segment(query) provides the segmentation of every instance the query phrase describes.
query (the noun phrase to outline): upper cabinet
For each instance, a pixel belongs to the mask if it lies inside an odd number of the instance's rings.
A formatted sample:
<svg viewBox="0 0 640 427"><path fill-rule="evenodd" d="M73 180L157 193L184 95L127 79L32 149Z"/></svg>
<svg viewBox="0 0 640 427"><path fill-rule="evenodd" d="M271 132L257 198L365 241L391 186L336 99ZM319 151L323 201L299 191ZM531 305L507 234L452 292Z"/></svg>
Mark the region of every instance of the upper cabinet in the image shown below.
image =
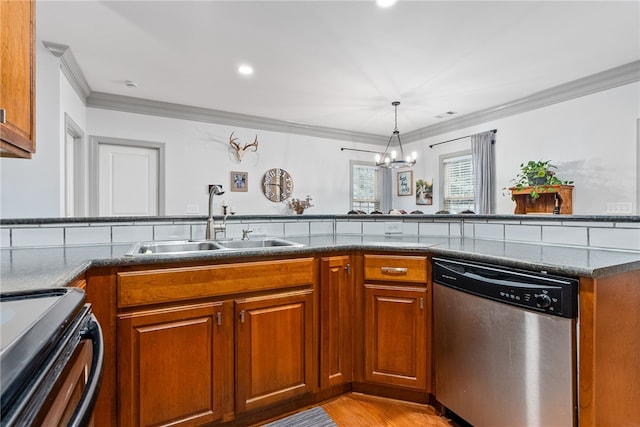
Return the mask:
<svg viewBox="0 0 640 427"><path fill-rule="evenodd" d="M0 157L11 157L30 158L35 151L35 1L0 1L0 75L1 81L0 96Z"/></svg>

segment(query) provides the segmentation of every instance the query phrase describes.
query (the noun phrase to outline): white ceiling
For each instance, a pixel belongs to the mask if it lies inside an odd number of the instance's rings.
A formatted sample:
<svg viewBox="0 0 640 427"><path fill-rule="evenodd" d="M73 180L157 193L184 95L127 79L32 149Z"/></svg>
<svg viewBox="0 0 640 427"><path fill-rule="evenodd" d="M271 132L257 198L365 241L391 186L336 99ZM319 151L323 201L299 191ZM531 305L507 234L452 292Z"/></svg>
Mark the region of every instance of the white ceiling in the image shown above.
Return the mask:
<svg viewBox="0 0 640 427"><path fill-rule="evenodd" d="M92 91L109 93L226 111L303 124L385 135L393 131L393 100L400 100L398 127L404 133L443 122L435 116L448 111L457 111L456 117L516 100L534 93L640 59L640 1L401 1L390 9L379 9L373 0L343 1L66 1L37 0L37 39L69 46ZM240 63L252 64L256 73L248 78L235 72ZM135 80L139 86L134 89L125 86L124 80Z"/></svg>

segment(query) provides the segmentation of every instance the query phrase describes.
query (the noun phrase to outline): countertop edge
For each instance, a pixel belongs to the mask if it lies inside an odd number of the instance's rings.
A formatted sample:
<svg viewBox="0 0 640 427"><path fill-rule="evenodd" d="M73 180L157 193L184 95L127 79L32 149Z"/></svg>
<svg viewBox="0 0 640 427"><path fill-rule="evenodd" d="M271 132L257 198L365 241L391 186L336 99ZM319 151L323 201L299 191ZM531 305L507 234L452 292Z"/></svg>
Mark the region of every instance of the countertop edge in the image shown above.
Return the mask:
<svg viewBox="0 0 640 427"><path fill-rule="evenodd" d="M592 268L578 267L567 264L551 264L540 261L533 261L465 250L441 247L438 242L428 243L406 243L396 244L388 242L355 242L347 243L320 244L301 247L280 248L267 250L261 249L240 250L181 255L169 257L160 255L154 256L135 257L119 255L101 257L88 255L87 259L71 262L67 268L50 281L46 278L38 278L36 284L31 283L25 287L30 289L68 286L92 268L112 268L129 266L154 264L160 266L167 264L190 263L224 260L236 260L246 258L272 258L280 256L297 256L339 253L355 251L370 251L431 255L445 257L450 257L477 262L499 264L508 267L552 274L596 279L620 274L640 269L640 256L629 261L613 262L602 267ZM20 277L13 277L10 281L19 282ZM9 288L14 288L15 284L10 283ZM2 293L8 290L2 288Z"/></svg>

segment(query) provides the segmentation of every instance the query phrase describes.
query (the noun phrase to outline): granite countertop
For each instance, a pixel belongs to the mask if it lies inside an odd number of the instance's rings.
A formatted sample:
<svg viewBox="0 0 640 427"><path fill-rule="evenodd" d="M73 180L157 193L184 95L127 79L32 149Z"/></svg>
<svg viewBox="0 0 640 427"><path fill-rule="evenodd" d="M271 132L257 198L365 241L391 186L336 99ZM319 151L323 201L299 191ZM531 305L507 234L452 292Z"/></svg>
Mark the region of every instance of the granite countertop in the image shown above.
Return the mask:
<svg viewBox="0 0 640 427"><path fill-rule="evenodd" d="M94 267L173 263L184 261L201 261L279 255L285 256L357 250L391 251L412 254L431 253L435 256L452 257L562 275L598 278L634 270L640 270L640 253L608 250L463 238L433 237L402 237L343 235L329 235L286 239L305 244L306 247L223 251L170 256L156 255L133 257L123 255L132 244L118 244L0 249L0 288L2 292L64 286L83 274L87 269Z"/></svg>

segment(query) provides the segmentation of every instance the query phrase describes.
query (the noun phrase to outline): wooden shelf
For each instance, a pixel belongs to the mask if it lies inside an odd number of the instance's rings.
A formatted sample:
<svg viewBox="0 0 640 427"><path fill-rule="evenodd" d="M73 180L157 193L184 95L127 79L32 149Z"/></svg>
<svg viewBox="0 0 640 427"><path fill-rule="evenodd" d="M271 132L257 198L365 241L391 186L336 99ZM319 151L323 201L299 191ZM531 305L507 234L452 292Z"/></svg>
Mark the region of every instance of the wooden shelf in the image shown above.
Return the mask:
<svg viewBox="0 0 640 427"><path fill-rule="evenodd" d="M513 187L510 188L512 197L516 204L513 214L527 214L531 213L540 214L553 214L557 203L559 210L559 214L572 214L572 194L574 186L570 185L549 185L545 186L524 187L520 189ZM531 194L534 190L541 196L536 199L532 198Z"/></svg>

